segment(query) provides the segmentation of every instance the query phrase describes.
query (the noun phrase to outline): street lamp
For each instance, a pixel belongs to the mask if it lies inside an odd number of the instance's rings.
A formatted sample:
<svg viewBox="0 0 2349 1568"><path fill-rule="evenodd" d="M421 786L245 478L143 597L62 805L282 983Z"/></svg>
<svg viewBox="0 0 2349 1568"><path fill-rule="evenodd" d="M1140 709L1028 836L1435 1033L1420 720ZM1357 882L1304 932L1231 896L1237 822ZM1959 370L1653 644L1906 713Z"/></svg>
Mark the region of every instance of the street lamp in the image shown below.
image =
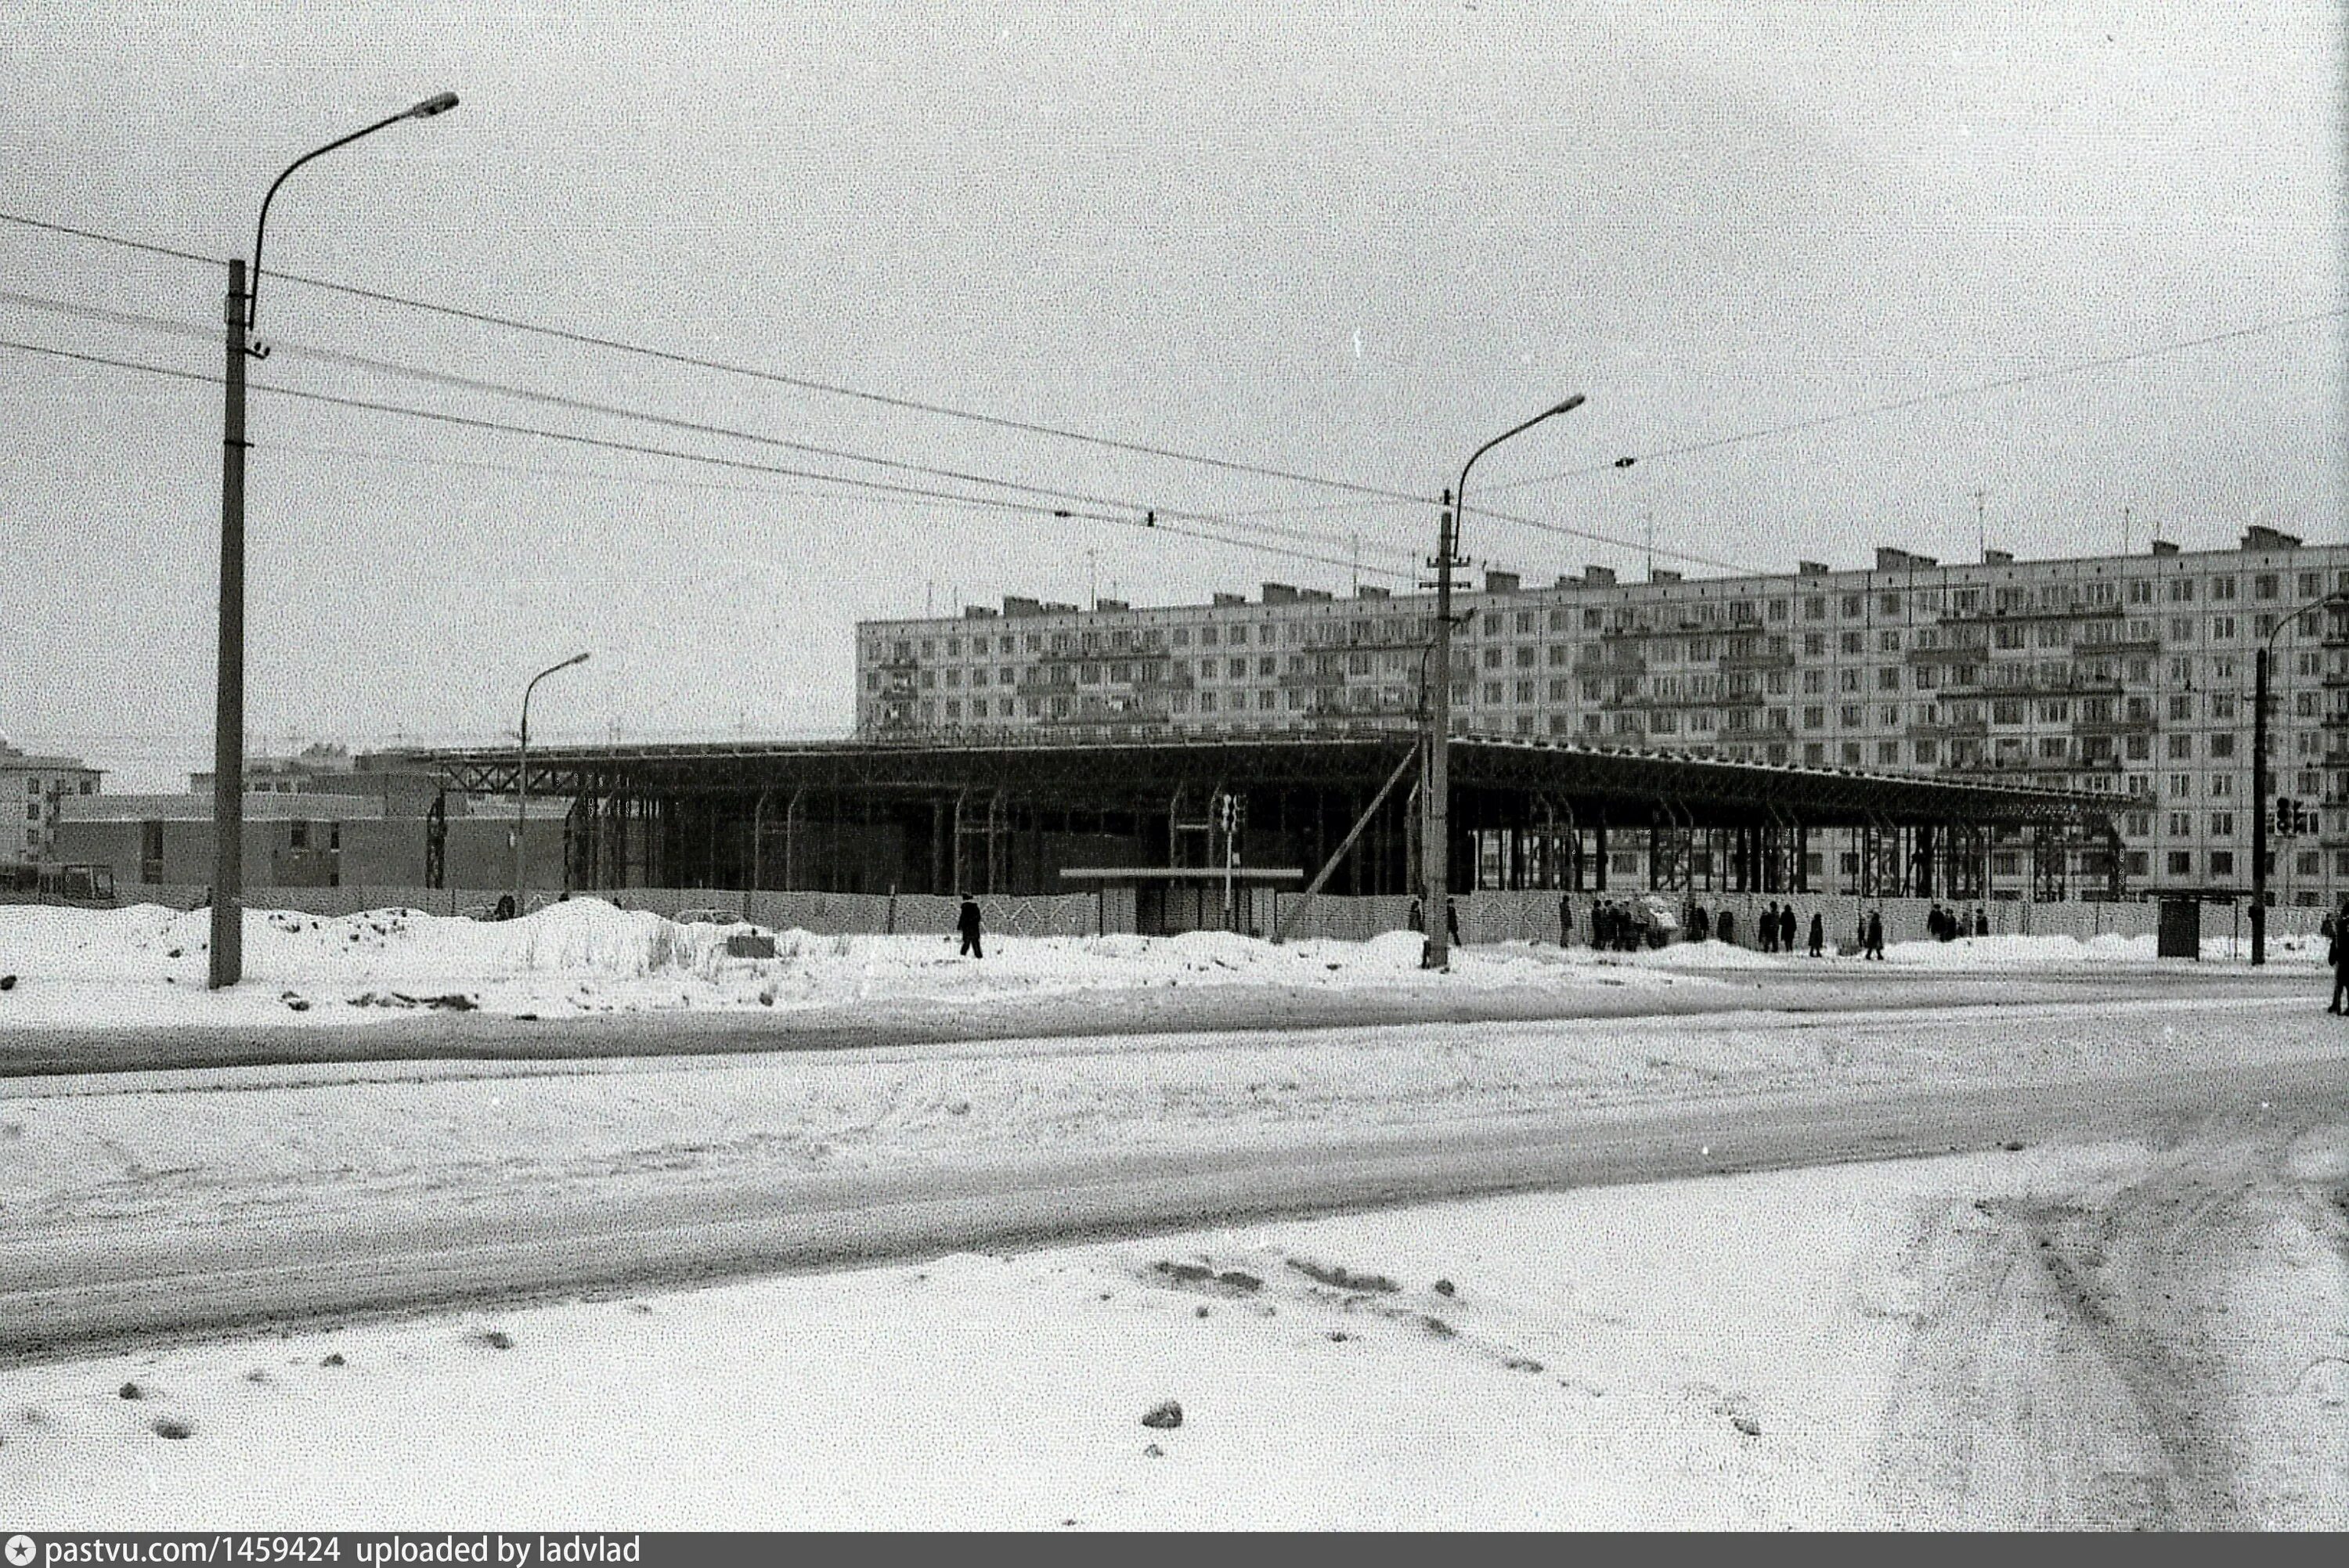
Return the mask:
<svg viewBox="0 0 2349 1568"><path fill-rule="evenodd" d="M1465 484L1470 469L1486 451L1536 425L1581 406L1586 398L1578 393L1484 443L1464 464L1456 488L1445 496L1445 509L1440 514L1438 551L1433 563L1437 572L1437 602L1432 656L1431 700L1428 705L1427 773L1422 805L1424 926L1428 934L1423 966L1440 971L1449 965L1448 755L1451 688L1451 573L1455 562L1458 520L1464 512Z"/></svg>
<svg viewBox="0 0 2349 1568"><path fill-rule="evenodd" d="M2302 615L2318 608L2349 606L2349 589L2339 589L2297 607L2279 620L2255 652L2252 780L2253 805L2252 897L2251 915L2251 965L2265 965L2268 816L2271 782L2268 758L2268 715L2272 647L2277 636Z"/></svg>
<svg viewBox="0 0 2349 1568"><path fill-rule="evenodd" d="M225 362L213 822L215 843L208 985L214 990L235 985L242 977L243 788L244 610L245 359L266 356L267 348L254 338L260 257L270 202L288 175L313 160L403 119L432 118L457 105L454 93L443 93L309 152L286 167L266 191L256 226L250 289L243 259L230 258L224 313Z"/></svg>
<svg viewBox="0 0 2349 1568"><path fill-rule="evenodd" d="M528 719L531 695L538 683L553 674L585 663L591 655L584 651L540 672L526 685L518 734L518 812L515 837L515 892L514 913L518 917L526 912L527 878L525 851L529 781L527 770Z"/></svg>

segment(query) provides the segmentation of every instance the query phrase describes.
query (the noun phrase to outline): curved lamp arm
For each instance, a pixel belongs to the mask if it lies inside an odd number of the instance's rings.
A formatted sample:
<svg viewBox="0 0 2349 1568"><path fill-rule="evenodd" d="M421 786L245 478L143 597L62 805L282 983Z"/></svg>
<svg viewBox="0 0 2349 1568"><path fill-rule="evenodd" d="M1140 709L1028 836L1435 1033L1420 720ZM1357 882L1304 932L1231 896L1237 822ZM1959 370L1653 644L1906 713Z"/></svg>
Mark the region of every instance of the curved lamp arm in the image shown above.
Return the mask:
<svg viewBox="0 0 2349 1568"><path fill-rule="evenodd" d="M455 94L445 92L312 150L287 166L270 185L264 196L258 219L246 302L244 329L249 335L257 318L257 298L263 245L269 207L279 187L296 170L325 154L405 119L431 118L457 106L459 100Z"/></svg>
<svg viewBox="0 0 2349 1568"><path fill-rule="evenodd" d="M527 684L521 716L520 738L523 745L526 748L528 738L527 723L531 696L538 683L554 674L587 661L591 655L589 652L583 652L541 671Z"/></svg>
<svg viewBox="0 0 2349 1568"><path fill-rule="evenodd" d="M1487 451L1527 429L1553 417L1568 412L1586 402L1584 395L1576 394L1515 427L1489 439L1473 452L1463 467L1458 483L1454 491L1454 551L1457 552L1460 529L1465 515L1465 485L1469 469Z"/></svg>

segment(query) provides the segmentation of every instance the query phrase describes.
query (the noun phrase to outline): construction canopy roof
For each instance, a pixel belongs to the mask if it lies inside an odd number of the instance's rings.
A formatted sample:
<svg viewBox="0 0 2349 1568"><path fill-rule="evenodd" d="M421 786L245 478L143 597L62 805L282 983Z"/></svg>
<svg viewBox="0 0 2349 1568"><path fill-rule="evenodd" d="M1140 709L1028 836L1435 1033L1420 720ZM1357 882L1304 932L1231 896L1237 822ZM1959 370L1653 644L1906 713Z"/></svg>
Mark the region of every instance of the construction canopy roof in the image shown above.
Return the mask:
<svg viewBox="0 0 2349 1568"><path fill-rule="evenodd" d="M1164 809L1174 793L1295 787L1374 790L1413 753L1418 738L1408 732L1103 740L999 739L903 743L723 742L534 748L528 758L533 793L686 798L814 790L884 797L999 790L1027 801L1081 809ZM2130 796L2032 787L1989 769L1910 774L1814 768L1526 738L1462 737L1449 746L1452 791L1529 791L1590 820L1648 823L1660 809L1702 825L1777 820L1814 826L1854 826L1870 822L2086 823L2130 805ZM362 759L362 767L436 769L453 789L492 793L514 790L518 758L511 748L393 752Z"/></svg>

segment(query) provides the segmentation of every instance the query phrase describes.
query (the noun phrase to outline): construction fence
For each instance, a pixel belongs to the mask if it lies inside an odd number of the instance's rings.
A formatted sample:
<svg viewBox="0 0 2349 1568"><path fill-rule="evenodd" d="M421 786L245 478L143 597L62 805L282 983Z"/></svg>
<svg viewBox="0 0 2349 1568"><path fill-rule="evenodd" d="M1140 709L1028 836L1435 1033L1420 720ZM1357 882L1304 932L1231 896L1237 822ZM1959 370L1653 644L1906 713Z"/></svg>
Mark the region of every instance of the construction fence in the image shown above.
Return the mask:
<svg viewBox="0 0 2349 1568"><path fill-rule="evenodd" d="M959 901L945 895L631 888L585 894L674 919L686 914L824 934L953 934ZM1866 900L1848 894L1800 895L1729 894L1697 898L1713 920L1725 909L1733 914L1733 941L1757 946L1757 917L1767 904L1791 904L1796 913L1796 946L1806 946L1811 916L1820 913L1830 951L1853 950L1865 913L1881 911L1887 943L1926 940L1931 900ZM978 897L985 930L1000 935L1073 937L1133 931L1135 904L1130 889L1104 892ZM249 889L247 909L280 909L327 918L390 907L480 918L492 913L506 890L341 886ZM1992 934L2154 936L2161 907L2158 902L2003 901L1951 905L1968 918L1986 908ZM1286 891L1272 900L1273 918L1287 938L1360 941L1411 927L1413 899L1403 895L1341 897ZM1560 942L1557 892L1487 891L1458 895L1453 903L1463 944ZM119 904L153 903L183 910L201 907L208 889L141 883L124 890ZM2202 937L2249 940L2248 905L2201 903ZM2326 912L2286 905L2269 910L2270 937L2316 935ZM1595 893L1570 896L1572 944L1588 944ZM57 902L22 893L0 897L5 903ZM529 907L541 908L561 895L536 892Z"/></svg>

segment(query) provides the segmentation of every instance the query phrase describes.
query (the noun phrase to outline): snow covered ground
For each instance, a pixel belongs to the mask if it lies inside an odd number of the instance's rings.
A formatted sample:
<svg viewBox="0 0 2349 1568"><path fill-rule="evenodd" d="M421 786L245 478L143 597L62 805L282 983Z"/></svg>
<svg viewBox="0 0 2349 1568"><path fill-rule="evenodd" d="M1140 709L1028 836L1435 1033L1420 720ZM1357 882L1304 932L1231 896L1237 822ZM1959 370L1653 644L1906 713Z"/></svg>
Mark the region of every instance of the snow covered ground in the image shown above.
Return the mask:
<svg viewBox="0 0 2349 1568"><path fill-rule="evenodd" d="M2349 1141L2333 1141L2233 1160L2225 1183L2184 1190L2180 1152L2114 1145L1522 1197L353 1328L16 1368L0 1374L0 1526L358 1527L1557 1525L2158 1522L2349 1523L2348 1303L2339 1233ZM0 1248L106 1250L186 1227L263 1236L280 1222L374 1222L558 1202L661 1202L763 1181L1154 1150L1233 1154L1387 1130L1495 1126L1593 1107L1901 1084L2006 1083L2321 1057L2343 1037L2302 988L2223 1002L2162 995L1840 1016L1758 1014L1050 1039L661 1059L315 1064L0 1081ZM1175 985L1366 992L1423 985L1415 937L1271 945L1229 935L994 940L978 963L938 938L779 935L775 960L727 957L727 932L579 899L502 925L410 913L249 916L246 986L203 992L205 914L0 907L0 1024L336 1023L441 1008L549 1016L1044 996ZM1708 945L1621 956L1510 944L1462 953L1446 985L1523 994L1600 986L1730 988L1754 969L1861 965ZM2147 970L2149 941L2001 937L1895 946L1882 969ZM2208 1475L2141 1434L2168 1387L2211 1433ZM2073 1387L2095 1390L2085 1426L2038 1432ZM1139 1424L1171 1398L1181 1426ZM2072 1456L2047 1472L2041 1439Z"/></svg>
<svg viewBox="0 0 2349 1568"><path fill-rule="evenodd" d="M264 1337L0 1371L0 1492L7 1528L357 1529L1865 1527L1887 1524L2172 1523L2179 1461L2085 1453L2101 1464L2092 1496L2015 1467L2010 1411L1980 1398L1981 1372L1927 1354L2002 1300L2044 1316L2026 1285L1975 1301L1948 1251L2017 1213L2083 1212L2147 1178L2153 1152L2117 1144L1577 1191L782 1279L681 1293ZM2207 1403L2207 1438L2257 1480L2235 1523L2343 1526L2349 1325L2340 1256L2284 1224L2225 1263L2233 1316L2209 1318L2199 1353L2240 1361L2279 1386L2254 1409ZM2290 1174L2349 1176L2349 1130L2333 1130ZM2059 1403L2068 1390L2026 1387L2008 1393ZM1179 1426L1143 1421L1172 1401Z"/></svg>
<svg viewBox="0 0 2349 1568"><path fill-rule="evenodd" d="M950 1002L1186 985L1369 993L1422 985L1419 938L1400 932L1361 942L1311 940L1285 944L1208 932L1167 938L989 937L984 961L958 957L953 938L777 933L774 959L729 957L726 938L754 928L678 922L579 898L499 924L397 909L336 918L250 910L245 916L244 984L225 994L205 990L209 913L144 905L109 911L0 905L0 974L16 980L0 997L0 1024L78 1026L349 1024L439 1009L555 1018L601 1013L823 1007L872 999ZM1702 986L1739 970L1858 964L1856 958L1774 954L1713 943L1624 955L1513 943L1456 950L1447 989L1568 994L1580 988ZM1893 945L1887 962L1914 971L2050 970L2153 965L2152 938L2007 935ZM2313 963L2323 956L2302 942L2278 940L2271 951L2277 963ZM2207 958L2229 957L2228 939L2206 942Z"/></svg>

